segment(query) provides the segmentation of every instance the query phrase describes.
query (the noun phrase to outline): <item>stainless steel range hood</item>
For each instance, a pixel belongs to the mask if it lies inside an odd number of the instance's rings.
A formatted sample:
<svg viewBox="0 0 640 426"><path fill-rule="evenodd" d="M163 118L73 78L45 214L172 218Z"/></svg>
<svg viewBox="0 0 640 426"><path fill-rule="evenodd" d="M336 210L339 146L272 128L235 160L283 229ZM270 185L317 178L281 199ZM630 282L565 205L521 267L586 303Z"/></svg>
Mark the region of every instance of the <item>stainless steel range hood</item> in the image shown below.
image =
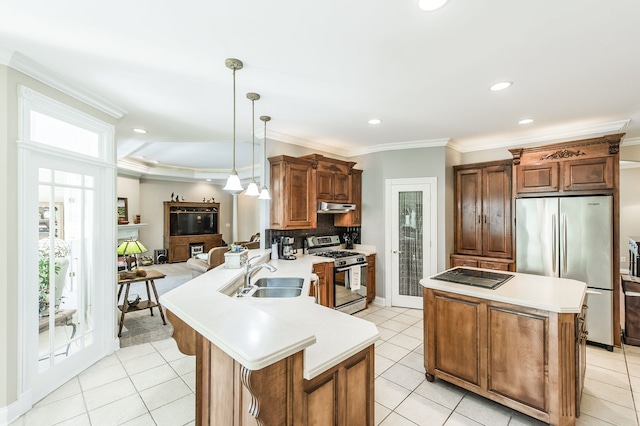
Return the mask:
<svg viewBox="0 0 640 426"><path fill-rule="evenodd" d="M355 204L331 203L323 202L318 202L318 209L317 213L322 214L336 214L347 213L351 211L355 210L356 206Z"/></svg>

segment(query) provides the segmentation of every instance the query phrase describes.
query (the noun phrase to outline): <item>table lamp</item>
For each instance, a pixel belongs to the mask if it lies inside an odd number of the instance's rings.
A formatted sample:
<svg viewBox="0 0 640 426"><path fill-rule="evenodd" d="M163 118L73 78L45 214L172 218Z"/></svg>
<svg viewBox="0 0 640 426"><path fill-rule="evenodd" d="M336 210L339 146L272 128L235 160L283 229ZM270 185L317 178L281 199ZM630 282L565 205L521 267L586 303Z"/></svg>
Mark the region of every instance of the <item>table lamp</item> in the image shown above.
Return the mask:
<svg viewBox="0 0 640 426"><path fill-rule="evenodd" d="M123 242L118 246L117 253L119 255L124 255L126 258L127 270L130 270L130 263L127 258L131 255L135 255L136 259L136 265L138 265L137 254L143 253L148 251L144 245L137 240L130 239Z"/></svg>

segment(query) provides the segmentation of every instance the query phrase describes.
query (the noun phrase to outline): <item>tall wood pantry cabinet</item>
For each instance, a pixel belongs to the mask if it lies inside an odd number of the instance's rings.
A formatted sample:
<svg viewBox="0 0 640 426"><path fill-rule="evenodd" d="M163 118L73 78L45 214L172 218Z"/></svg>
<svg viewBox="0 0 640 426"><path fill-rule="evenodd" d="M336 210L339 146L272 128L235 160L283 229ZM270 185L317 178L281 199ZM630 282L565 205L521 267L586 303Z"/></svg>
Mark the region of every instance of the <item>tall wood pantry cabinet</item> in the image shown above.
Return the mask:
<svg viewBox="0 0 640 426"><path fill-rule="evenodd" d="M451 255L451 266L470 266L514 271L512 243L512 201L511 196L512 164L511 160L454 166L455 202L454 206L455 226L455 253Z"/></svg>

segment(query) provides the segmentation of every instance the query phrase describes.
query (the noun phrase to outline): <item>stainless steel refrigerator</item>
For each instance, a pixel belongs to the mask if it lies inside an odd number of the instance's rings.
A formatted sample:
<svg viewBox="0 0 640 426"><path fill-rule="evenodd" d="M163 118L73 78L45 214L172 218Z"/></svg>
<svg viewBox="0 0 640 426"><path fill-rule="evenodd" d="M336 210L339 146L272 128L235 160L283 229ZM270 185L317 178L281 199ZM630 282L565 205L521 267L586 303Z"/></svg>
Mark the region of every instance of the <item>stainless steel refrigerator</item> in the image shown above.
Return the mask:
<svg viewBox="0 0 640 426"><path fill-rule="evenodd" d="M574 279L588 283L586 323L589 341L605 345L611 350L613 343L613 206L612 196L582 196L577 197L522 198L516 199L516 270L519 272Z"/></svg>

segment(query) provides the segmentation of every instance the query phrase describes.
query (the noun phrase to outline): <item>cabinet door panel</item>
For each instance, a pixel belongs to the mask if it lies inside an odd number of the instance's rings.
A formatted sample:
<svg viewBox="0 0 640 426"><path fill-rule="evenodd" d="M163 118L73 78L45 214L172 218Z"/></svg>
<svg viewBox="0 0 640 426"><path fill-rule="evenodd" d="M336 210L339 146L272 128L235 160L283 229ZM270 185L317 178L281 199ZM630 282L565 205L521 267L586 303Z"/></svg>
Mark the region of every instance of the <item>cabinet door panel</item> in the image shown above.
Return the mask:
<svg viewBox="0 0 640 426"><path fill-rule="evenodd" d="M286 207L288 212L289 226L292 227L299 226L302 228L310 228L314 221L313 213L316 207L310 205L311 201L308 195L309 189L313 183L311 169L305 165L288 164L287 185L288 189L287 198L288 203Z"/></svg>
<svg viewBox="0 0 640 426"><path fill-rule="evenodd" d="M500 309L489 307L489 357L488 361L489 375L488 390L508 397L544 411L547 409L546 398L547 366L546 348L547 336L547 318L519 312Z"/></svg>
<svg viewBox="0 0 640 426"><path fill-rule="evenodd" d="M337 372L325 382L319 386L311 389L305 389L307 408L306 412L307 418L307 424L311 424L321 426L325 425L330 426L337 424L338 415L337 410Z"/></svg>
<svg viewBox="0 0 640 426"><path fill-rule="evenodd" d="M436 296L435 305L435 368L471 383L480 386L479 304L444 297Z"/></svg>
<svg viewBox="0 0 640 426"><path fill-rule="evenodd" d="M552 163L521 165L517 166L517 193L557 192L559 190L558 181L559 174L558 163Z"/></svg>
<svg viewBox="0 0 640 426"><path fill-rule="evenodd" d="M512 253L511 222L511 168L507 166L497 166L495 167L488 167L483 170L483 187L484 191L483 196L483 255L491 257L511 257Z"/></svg>
<svg viewBox="0 0 640 426"><path fill-rule="evenodd" d="M586 190L611 189L614 187L613 170L613 157L606 157L586 160L567 161L563 165L564 172L563 175L563 190Z"/></svg>
<svg viewBox="0 0 640 426"><path fill-rule="evenodd" d="M350 177L348 174L336 173L334 176L334 201L342 202L346 202L350 200Z"/></svg>
<svg viewBox="0 0 640 426"><path fill-rule="evenodd" d="M332 201L334 196L334 173L330 172L325 172L317 171L316 175L317 183L317 196L319 200Z"/></svg>
<svg viewBox="0 0 640 426"><path fill-rule="evenodd" d="M482 255L482 247L481 198L482 197L481 184L482 175L480 169L471 169L459 171L457 175L457 209L456 226L457 252L463 254Z"/></svg>
<svg viewBox="0 0 640 426"><path fill-rule="evenodd" d="M370 385L372 375L370 369L370 364L369 356L365 356L364 358L355 364L347 367L344 374L346 398L345 405L346 425L361 426L367 426L373 423L373 419L368 418L372 411L369 402L375 399L370 394L371 387Z"/></svg>

